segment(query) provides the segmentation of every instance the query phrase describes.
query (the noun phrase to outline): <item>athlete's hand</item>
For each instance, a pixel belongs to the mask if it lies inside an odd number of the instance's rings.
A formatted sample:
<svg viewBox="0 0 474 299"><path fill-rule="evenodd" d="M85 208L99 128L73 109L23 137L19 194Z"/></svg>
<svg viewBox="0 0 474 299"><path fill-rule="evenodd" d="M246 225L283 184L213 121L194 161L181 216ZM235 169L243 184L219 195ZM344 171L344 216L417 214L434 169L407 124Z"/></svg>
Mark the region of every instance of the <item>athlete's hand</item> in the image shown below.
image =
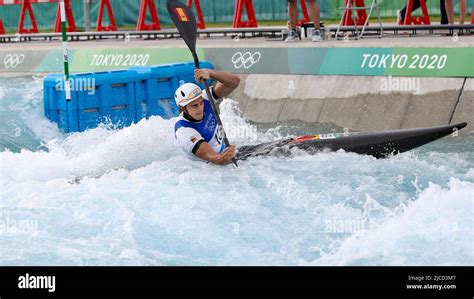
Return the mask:
<svg viewBox="0 0 474 299"><path fill-rule="evenodd" d="M226 165L232 163L232 159L234 158L235 154L235 145L231 145L225 149L223 153L219 155L218 162L217 164L224 165Z"/></svg>
<svg viewBox="0 0 474 299"><path fill-rule="evenodd" d="M206 69L195 69L194 75L197 82L201 82L209 79L210 77L210 70Z"/></svg>

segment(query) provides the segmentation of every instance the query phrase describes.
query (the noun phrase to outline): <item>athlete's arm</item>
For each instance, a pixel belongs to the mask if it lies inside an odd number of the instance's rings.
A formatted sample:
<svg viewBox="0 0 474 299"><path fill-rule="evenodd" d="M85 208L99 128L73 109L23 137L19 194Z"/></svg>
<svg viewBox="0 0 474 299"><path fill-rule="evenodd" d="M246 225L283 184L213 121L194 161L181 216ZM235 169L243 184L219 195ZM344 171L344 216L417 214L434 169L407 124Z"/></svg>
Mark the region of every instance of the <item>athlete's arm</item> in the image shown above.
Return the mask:
<svg viewBox="0 0 474 299"><path fill-rule="evenodd" d="M240 82L240 78L234 74L228 72L220 71L209 69L195 69L195 79L198 81L207 80L211 78L217 81L217 83L214 87L213 90L215 94L218 98L226 97L231 93L239 86Z"/></svg>
<svg viewBox="0 0 474 299"><path fill-rule="evenodd" d="M206 142L202 140L197 146L196 150L193 149L194 154L198 157L209 162L219 165L226 165L232 163L232 159L235 155L235 145L231 145L224 150L223 153L219 154Z"/></svg>

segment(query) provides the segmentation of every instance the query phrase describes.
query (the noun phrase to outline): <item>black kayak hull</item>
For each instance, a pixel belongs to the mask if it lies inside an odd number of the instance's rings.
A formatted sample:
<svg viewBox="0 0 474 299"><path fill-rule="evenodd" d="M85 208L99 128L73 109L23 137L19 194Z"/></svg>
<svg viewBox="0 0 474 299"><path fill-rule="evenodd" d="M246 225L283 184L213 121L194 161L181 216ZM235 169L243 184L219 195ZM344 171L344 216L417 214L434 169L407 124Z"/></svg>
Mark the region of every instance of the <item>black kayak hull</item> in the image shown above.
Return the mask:
<svg viewBox="0 0 474 299"><path fill-rule="evenodd" d="M351 133L345 134L341 133L314 135L308 135L282 140L255 145L251 145L240 147L236 156L237 160L244 160L250 157L273 155L281 156L286 156L291 155L292 148L298 148L312 154L324 151L333 151L344 150L344 151L373 156L377 158L384 158L411 150L446 136L452 134L465 127L468 124L464 122L456 124L424 128L405 129L365 133Z"/></svg>

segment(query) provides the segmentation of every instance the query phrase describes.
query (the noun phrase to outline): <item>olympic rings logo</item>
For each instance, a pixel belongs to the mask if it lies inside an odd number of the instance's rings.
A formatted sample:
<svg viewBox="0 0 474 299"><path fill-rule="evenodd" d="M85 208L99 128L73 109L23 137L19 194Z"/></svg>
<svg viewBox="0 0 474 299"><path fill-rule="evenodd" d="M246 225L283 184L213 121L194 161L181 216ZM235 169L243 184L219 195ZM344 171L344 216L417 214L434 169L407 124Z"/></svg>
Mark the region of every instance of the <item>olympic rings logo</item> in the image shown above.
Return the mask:
<svg viewBox="0 0 474 299"><path fill-rule="evenodd" d="M243 68L247 69L251 67L255 64L259 62L261 58L261 53L259 52L252 53L248 52L242 53L243 52L238 52L233 55L232 59L232 63L233 63L235 68Z"/></svg>
<svg viewBox="0 0 474 299"><path fill-rule="evenodd" d="M23 54L7 54L4 58L4 60L3 60L5 68L15 68L19 65L24 61L25 55Z"/></svg>

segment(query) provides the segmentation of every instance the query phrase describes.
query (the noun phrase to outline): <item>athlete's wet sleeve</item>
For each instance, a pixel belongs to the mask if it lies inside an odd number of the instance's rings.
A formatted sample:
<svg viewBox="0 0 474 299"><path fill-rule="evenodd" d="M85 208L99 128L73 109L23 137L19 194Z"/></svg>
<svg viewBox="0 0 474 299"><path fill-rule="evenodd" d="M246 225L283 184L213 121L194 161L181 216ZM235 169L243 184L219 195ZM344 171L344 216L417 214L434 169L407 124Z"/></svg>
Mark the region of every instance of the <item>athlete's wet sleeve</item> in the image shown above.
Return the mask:
<svg viewBox="0 0 474 299"><path fill-rule="evenodd" d="M176 132L176 138L180 146L186 153L193 154L197 151L197 149L204 139L203 138L195 129L187 127L180 127Z"/></svg>

